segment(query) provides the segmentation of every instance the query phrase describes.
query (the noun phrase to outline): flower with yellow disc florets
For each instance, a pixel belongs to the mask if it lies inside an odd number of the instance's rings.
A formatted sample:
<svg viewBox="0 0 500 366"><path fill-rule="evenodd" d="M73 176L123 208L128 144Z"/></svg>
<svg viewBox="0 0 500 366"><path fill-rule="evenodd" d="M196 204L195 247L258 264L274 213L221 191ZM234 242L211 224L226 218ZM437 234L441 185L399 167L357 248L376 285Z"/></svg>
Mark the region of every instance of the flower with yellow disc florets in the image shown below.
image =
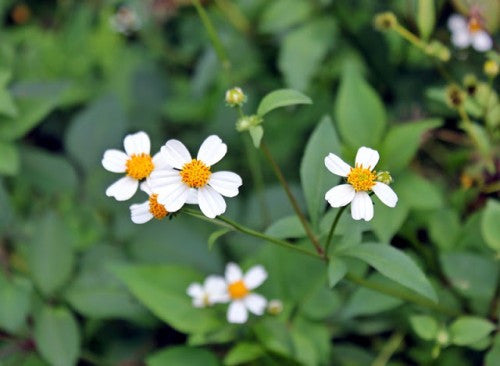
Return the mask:
<svg viewBox="0 0 500 366"><path fill-rule="evenodd" d="M192 297L192 302L194 307L200 308L207 307L211 306L217 303L227 302L226 289L227 288L226 283L223 277L214 275L212 275L207 277L202 285L198 283L191 283L187 289L187 294Z"/></svg>

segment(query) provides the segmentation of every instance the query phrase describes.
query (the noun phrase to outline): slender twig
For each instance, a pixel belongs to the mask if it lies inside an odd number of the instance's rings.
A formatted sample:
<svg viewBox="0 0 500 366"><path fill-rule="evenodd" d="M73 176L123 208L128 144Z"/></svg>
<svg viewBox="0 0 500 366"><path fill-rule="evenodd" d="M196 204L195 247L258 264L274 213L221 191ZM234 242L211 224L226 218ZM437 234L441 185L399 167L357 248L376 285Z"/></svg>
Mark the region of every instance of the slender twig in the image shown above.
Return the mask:
<svg viewBox="0 0 500 366"><path fill-rule="evenodd" d="M404 338L404 334L400 331L395 331L391 336L387 342L383 347L378 355L371 365L374 366L386 366L389 361L393 355L399 347Z"/></svg>
<svg viewBox="0 0 500 366"><path fill-rule="evenodd" d="M306 232L312 244L315 248L318 254L322 256L324 252L318 240L312 231L306 219L299 206L297 201L293 195L284 176L279 167L272 156L269 149L263 140L261 143L261 148L264 154L271 166L275 174L283 188L288 198L291 203L293 208Z"/></svg>
<svg viewBox="0 0 500 366"><path fill-rule="evenodd" d="M335 217L329 232L325 246L325 255L328 255L329 251L330 244L336 227L342 214L345 210L347 206L342 206L338 211Z"/></svg>
<svg viewBox="0 0 500 366"><path fill-rule="evenodd" d="M224 15L225 18L239 31L245 34L249 34L251 31L251 25L249 21L246 17L244 13L232 2L227 0L215 0L215 2L218 7Z"/></svg>
<svg viewBox="0 0 500 366"><path fill-rule="evenodd" d="M403 37L411 43L420 48L423 50L425 50L426 45L427 44L415 35L399 24L396 24L393 29Z"/></svg>

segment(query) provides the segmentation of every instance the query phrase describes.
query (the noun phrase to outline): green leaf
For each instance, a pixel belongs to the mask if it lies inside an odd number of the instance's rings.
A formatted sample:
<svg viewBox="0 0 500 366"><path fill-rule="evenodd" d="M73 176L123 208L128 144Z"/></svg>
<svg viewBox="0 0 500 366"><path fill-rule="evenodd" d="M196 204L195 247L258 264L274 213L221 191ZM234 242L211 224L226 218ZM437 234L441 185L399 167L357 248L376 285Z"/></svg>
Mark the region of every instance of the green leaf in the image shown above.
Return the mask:
<svg viewBox="0 0 500 366"><path fill-rule="evenodd" d="M435 13L435 7L434 0L418 0L417 19L417 24L419 31L420 35L424 40L428 40L434 30L436 18Z"/></svg>
<svg viewBox="0 0 500 366"><path fill-rule="evenodd" d="M384 132L386 124L386 111L380 98L375 91L363 78L359 72L354 66L347 64L344 68L339 91L335 103L335 115L338 127L342 140L354 148L361 146L375 147L380 141Z"/></svg>
<svg viewBox="0 0 500 366"><path fill-rule="evenodd" d="M11 72L6 70L0 70L0 114L11 118L15 118L18 114L18 110L14 102L12 97L9 92L6 88L6 86L11 77Z"/></svg>
<svg viewBox="0 0 500 366"><path fill-rule="evenodd" d="M500 364L500 335L497 334L493 345L485 357L485 366L496 366Z"/></svg>
<svg viewBox="0 0 500 366"><path fill-rule="evenodd" d="M193 307L191 299L185 292L191 283L203 281L201 275L187 268L173 265L167 266L128 266L122 265L111 268L119 279L123 281L135 297L158 317L177 330L187 333L200 333L216 329L226 320L219 317L211 307L202 309Z"/></svg>
<svg viewBox="0 0 500 366"><path fill-rule="evenodd" d="M236 344L233 348L231 348L227 354L224 359L224 364L229 366L242 364L257 360L266 353L260 345L256 343L246 342L241 342Z"/></svg>
<svg viewBox="0 0 500 366"><path fill-rule="evenodd" d="M33 280L36 285L44 295L52 295L67 282L73 269L74 257L71 237L61 218L52 212L48 212L35 223L34 233L28 253L28 261Z"/></svg>
<svg viewBox="0 0 500 366"><path fill-rule="evenodd" d="M438 331L438 324L436 320L432 317L427 315L414 315L409 318L412 328L419 337L425 340L430 341L435 339Z"/></svg>
<svg viewBox="0 0 500 366"><path fill-rule="evenodd" d="M53 366L65 366L76 365L78 359L80 346L80 336L77 322L69 311L63 307L58 308L44 307L40 314L35 319L34 335L37 347L42 356Z"/></svg>
<svg viewBox="0 0 500 366"><path fill-rule="evenodd" d="M307 20L313 9L311 3L305 0L276 0L268 3L260 18L259 27L258 26L260 32L269 33L275 33L283 31L290 27Z"/></svg>
<svg viewBox="0 0 500 366"><path fill-rule="evenodd" d="M249 129L249 133L252 139L253 145L254 143L255 148L259 148L264 132L264 131L263 127L259 125L260 126L254 126Z"/></svg>
<svg viewBox="0 0 500 366"><path fill-rule="evenodd" d="M449 209L443 209L437 211L430 216L429 225L429 230L430 236L434 243L436 243L440 249L445 250L453 249L457 244L461 229L460 219L456 211Z"/></svg>
<svg viewBox="0 0 500 366"><path fill-rule="evenodd" d="M437 302L437 296L433 288L425 275L409 256L400 250L387 245L371 243L367 243L356 246L348 247L339 254L352 257L357 258L369 264L382 274L387 277L411 289L425 297L433 301Z"/></svg>
<svg viewBox="0 0 500 366"><path fill-rule="evenodd" d="M208 247L210 251L213 247L213 246L218 239L224 235L232 231L232 230L228 228L223 228L225 229L218 230L212 233L209 237L207 243L208 241Z"/></svg>
<svg viewBox="0 0 500 366"><path fill-rule="evenodd" d="M318 228L320 216L324 211L325 207L325 193L337 183L339 178L330 172L325 166L324 159L329 153L340 154L340 144L331 120L330 116L324 116L311 135L305 149L300 168L300 173L301 181L309 213L313 226Z"/></svg>
<svg viewBox="0 0 500 366"><path fill-rule="evenodd" d="M300 313L306 318L314 320L323 320L329 317L342 307L343 303L338 294L327 287L322 280L317 287L311 289L307 296L303 301L300 307Z"/></svg>
<svg viewBox="0 0 500 366"><path fill-rule="evenodd" d="M4 141L0 141L0 175L14 175L18 173L20 163L19 162L19 153L17 148L15 144L11 142Z"/></svg>
<svg viewBox="0 0 500 366"><path fill-rule="evenodd" d="M337 25L332 18L317 18L290 32L284 38L281 45L278 61L278 66L284 77L286 84L291 87L298 90L305 90L308 86L320 67L322 62L330 50L335 46L337 38Z"/></svg>
<svg viewBox="0 0 500 366"><path fill-rule="evenodd" d="M398 195L400 203L404 201L410 208L426 210L427 209L436 209L443 206L443 197L441 192L436 185L420 176L408 171L404 174L400 176L394 181L393 188Z"/></svg>
<svg viewBox="0 0 500 366"><path fill-rule="evenodd" d="M500 251L500 202L490 198L487 202L486 207L483 213L481 221L481 229L482 235L485 241L489 247L496 251Z"/></svg>
<svg viewBox="0 0 500 366"><path fill-rule="evenodd" d="M184 346L173 346L160 351L147 358L146 363L147 366L185 365L194 366L219 366L220 363L215 355L211 352L207 350L199 348Z"/></svg>
<svg viewBox="0 0 500 366"><path fill-rule="evenodd" d="M280 219L275 222L268 227L265 232L267 235L275 237L282 239L295 238L302 238L306 236L305 230L297 216L293 215L294 216L288 216Z"/></svg>
<svg viewBox="0 0 500 366"><path fill-rule="evenodd" d="M328 282L331 289L341 280L342 280L347 272L347 266L343 260L339 258L335 257L331 257L329 262L327 271L328 275Z"/></svg>
<svg viewBox="0 0 500 366"><path fill-rule="evenodd" d="M10 202L10 198L8 193L5 189L4 184L0 178L0 208L1 206L0 215L0 234L2 234L5 230L9 228L10 223L14 216L13 213L12 206Z"/></svg>
<svg viewBox="0 0 500 366"><path fill-rule="evenodd" d="M15 277L8 279L0 272L0 328L15 334L26 326L26 318L31 308L31 296L33 291L31 283L25 279Z"/></svg>
<svg viewBox="0 0 500 366"><path fill-rule="evenodd" d="M253 329L257 338L266 349L283 356L291 357L293 354L293 342L289 330L285 324L277 319L267 318L268 319L263 319L254 325Z"/></svg>
<svg viewBox="0 0 500 366"><path fill-rule="evenodd" d="M257 113L259 116L263 116L273 110L281 107L300 104L312 104L312 100L308 97L300 92L292 89L280 89L269 93L262 99L258 107Z"/></svg>
<svg viewBox="0 0 500 366"><path fill-rule="evenodd" d="M391 208L381 203L378 199L374 199L375 203L374 211L375 213L373 218L370 223L376 235L381 242L389 243L395 234L396 234L403 224L408 216L409 211L408 207L403 200L399 200L395 208Z"/></svg>
<svg viewBox="0 0 500 366"><path fill-rule="evenodd" d="M479 341L487 336L495 329L495 325L486 319L472 316L463 316L458 318L450 325L449 329L451 337L451 342L456 345L463 346L472 344Z"/></svg>
<svg viewBox="0 0 500 366"><path fill-rule="evenodd" d="M383 164L384 169L390 170L391 173L406 168L415 155L421 142L421 137L427 130L435 128L443 124L442 119L427 119L397 125L391 128L387 134L382 144L380 151L381 156L380 160Z"/></svg>

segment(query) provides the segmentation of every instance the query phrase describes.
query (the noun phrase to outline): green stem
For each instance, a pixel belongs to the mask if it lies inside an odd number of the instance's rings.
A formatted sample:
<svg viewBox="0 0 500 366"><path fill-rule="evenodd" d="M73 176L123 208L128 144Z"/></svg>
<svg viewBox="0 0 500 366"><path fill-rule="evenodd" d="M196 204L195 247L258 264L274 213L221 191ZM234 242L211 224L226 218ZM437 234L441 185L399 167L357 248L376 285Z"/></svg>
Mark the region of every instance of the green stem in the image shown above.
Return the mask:
<svg viewBox="0 0 500 366"><path fill-rule="evenodd" d="M397 24L392 28L399 34L408 41L413 44L417 47L425 51L426 43L424 42L419 38L415 35L399 24Z"/></svg>
<svg viewBox="0 0 500 366"><path fill-rule="evenodd" d="M312 231L307 221L290 189L283 174L271 154L270 151L263 140L261 143L261 148L265 156L269 162L275 174L283 188L288 198L291 203L293 208L306 232L312 244L315 248L319 256L323 256L324 252L316 237Z"/></svg>
<svg viewBox="0 0 500 366"><path fill-rule="evenodd" d="M372 366L386 366L392 356L396 351L399 347L404 338L404 334L400 331L395 331L391 336L388 341L381 350L377 358L373 361Z"/></svg>
<svg viewBox="0 0 500 366"><path fill-rule="evenodd" d="M326 243L325 248L325 254L326 256L329 252L329 249L331 241L332 238L336 227L342 214L345 210L347 206L347 205L340 208L335 217L329 232Z"/></svg>
<svg viewBox="0 0 500 366"><path fill-rule="evenodd" d="M239 31L245 34L249 34L251 30L251 26L250 23L243 12L232 2L228 0L215 0L216 4L230 23Z"/></svg>

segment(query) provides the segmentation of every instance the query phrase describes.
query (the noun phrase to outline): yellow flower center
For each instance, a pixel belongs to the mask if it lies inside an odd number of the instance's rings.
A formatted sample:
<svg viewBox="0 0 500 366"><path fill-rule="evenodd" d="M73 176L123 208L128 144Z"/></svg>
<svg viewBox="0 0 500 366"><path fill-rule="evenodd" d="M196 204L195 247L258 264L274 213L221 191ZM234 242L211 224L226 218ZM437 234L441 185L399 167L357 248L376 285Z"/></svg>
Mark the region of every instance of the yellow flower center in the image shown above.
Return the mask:
<svg viewBox="0 0 500 366"><path fill-rule="evenodd" d="M347 177L347 182L352 185L355 191L369 191L374 186L376 178L376 173L365 168L361 165L356 165L356 167L351 169L351 170Z"/></svg>
<svg viewBox="0 0 500 366"><path fill-rule="evenodd" d="M475 33L481 30L482 29L480 21L475 17L471 17L468 23L468 28L471 33Z"/></svg>
<svg viewBox="0 0 500 366"><path fill-rule="evenodd" d="M152 215L157 219L160 220L167 216L168 215L168 211L166 210L164 205L160 204L157 200L158 194L151 194L149 198L149 210Z"/></svg>
<svg viewBox="0 0 500 366"><path fill-rule="evenodd" d="M231 298L234 299L240 299L245 297L249 292L249 291L246 286L242 280L240 280L230 284L228 287L228 291Z"/></svg>
<svg viewBox="0 0 500 366"><path fill-rule="evenodd" d="M126 163L126 173L128 176L137 180L141 180L149 176L154 169L154 165L151 156L148 154L143 153L139 154L132 154Z"/></svg>
<svg viewBox="0 0 500 366"><path fill-rule="evenodd" d="M181 177L183 182L187 185L192 188L201 188L207 184L211 174L210 168L201 161L194 158L191 162L185 164L180 172Z"/></svg>

